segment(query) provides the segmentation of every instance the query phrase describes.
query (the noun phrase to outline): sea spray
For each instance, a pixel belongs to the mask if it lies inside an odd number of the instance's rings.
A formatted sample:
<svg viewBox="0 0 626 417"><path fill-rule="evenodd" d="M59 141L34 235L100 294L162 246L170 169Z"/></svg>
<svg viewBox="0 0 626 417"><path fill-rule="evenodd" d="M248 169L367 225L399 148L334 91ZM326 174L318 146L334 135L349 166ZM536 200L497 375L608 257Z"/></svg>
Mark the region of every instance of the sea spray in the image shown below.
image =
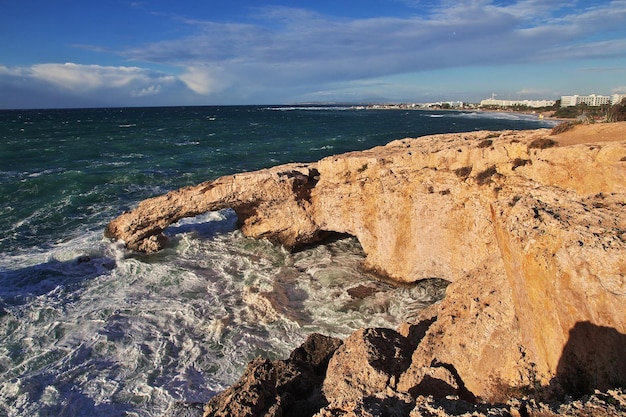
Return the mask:
<svg viewBox="0 0 626 417"><path fill-rule="evenodd" d="M370 326L396 326L404 318L403 305L428 304L441 297L441 288L431 291L418 287L397 287L378 281L360 268L364 256L356 239L348 238L292 254L266 241L245 238L237 231L225 232L206 239L190 229L174 237L164 251L152 257L133 256L115 259L105 256L53 262L30 271L45 276L50 268L67 279L50 282L28 283L30 295L18 302L14 297L8 313L2 319L2 333L5 343L0 398L8 404L20 403L19 412L57 411L71 403L89 398L115 415L131 404L133 409L150 410L149 415L157 415L172 401L204 401L238 377L249 360L258 355L273 358L283 358L310 333L315 331L345 338L355 328ZM348 291L360 286L371 288L369 296L355 298ZM45 398L58 398L59 404L50 404ZM87 280L80 283L80 274L85 274Z"/></svg>

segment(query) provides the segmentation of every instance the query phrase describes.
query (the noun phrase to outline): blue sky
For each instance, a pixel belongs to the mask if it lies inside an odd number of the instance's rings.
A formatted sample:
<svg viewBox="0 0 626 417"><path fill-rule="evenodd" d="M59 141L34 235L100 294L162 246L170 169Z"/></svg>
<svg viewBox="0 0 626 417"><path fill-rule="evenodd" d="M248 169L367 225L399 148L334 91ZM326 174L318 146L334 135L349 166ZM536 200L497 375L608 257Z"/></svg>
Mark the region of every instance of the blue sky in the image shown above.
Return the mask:
<svg viewBox="0 0 626 417"><path fill-rule="evenodd" d="M502 99L555 99L564 94L609 94L626 92L626 0L606 1L550 0L275 0L170 1L166 0L4 0L0 17L0 108L183 105L274 104L312 102L407 101L416 102L446 100L478 101L494 93Z"/></svg>

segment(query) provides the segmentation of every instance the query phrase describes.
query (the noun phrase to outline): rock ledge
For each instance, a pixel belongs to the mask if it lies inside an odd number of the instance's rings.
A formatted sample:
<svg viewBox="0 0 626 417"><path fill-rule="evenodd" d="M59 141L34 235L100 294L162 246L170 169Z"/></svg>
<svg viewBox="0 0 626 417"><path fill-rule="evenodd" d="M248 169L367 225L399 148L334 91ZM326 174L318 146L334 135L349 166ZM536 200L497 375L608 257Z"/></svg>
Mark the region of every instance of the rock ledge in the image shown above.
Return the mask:
<svg viewBox="0 0 626 417"><path fill-rule="evenodd" d="M400 140L370 150L329 157L313 164L288 164L261 171L224 177L148 200L111 222L105 231L108 237L123 240L129 249L151 252L166 244L162 232L178 219L228 207L235 209L245 235L269 239L291 248L317 241L327 232L348 233L358 238L367 256L366 266L398 281L412 282L427 278L441 278L450 281L444 301L424 312L423 322L408 324L403 332L358 330L353 337L361 341L358 360L352 369L343 358L346 347L339 348L330 360L322 394L354 405L372 398L392 397L395 405L425 393L497 402L530 392L538 398L562 398L566 393L575 397L623 385L626 378L626 123L583 126L553 137L548 130L461 133ZM413 326L421 326L419 342L409 341ZM378 366L374 358L378 354L393 361ZM332 382L326 382L337 372L344 372Z"/></svg>

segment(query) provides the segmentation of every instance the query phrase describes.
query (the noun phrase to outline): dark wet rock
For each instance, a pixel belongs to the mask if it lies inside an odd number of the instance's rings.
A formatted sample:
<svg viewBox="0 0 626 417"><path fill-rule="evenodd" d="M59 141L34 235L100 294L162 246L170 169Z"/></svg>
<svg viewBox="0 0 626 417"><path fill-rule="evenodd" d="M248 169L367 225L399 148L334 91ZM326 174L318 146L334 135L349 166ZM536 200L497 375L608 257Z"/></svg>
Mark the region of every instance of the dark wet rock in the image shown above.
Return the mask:
<svg viewBox="0 0 626 417"><path fill-rule="evenodd" d="M263 415L268 415L273 406L280 403L280 398L277 394L276 384L277 378L275 368L269 360L258 357L249 363L247 368L242 377L231 387L211 399L205 409L205 416L226 417L249 417Z"/></svg>
<svg viewBox="0 0 626 417"><path fill-rule="evenodd" d="M356 299L363 299L368 297L380 291L376 288L374 288L369 286L359 285L359 286L348 289L347 291L350 296Z"/></svg>
<svg viewBox="0 0 626 417"><path fill-rule="evenodd" d="M344 343L339 339L315 333L309 336L305 342L291 353L290 360L295 363L301 365L311 366L316 374L323 375L326 371L330 359L334 352Z"/></svg>
<svg viewBox="0 0 626 417"><path fill-rule="evenodd" d="M289 359L274 361L270 361L259 357L250 362L242 377L230 388L216 396L207 404L204 415L208 417L242 417L263 416L268 417L291 416L303 417L312 415L327 404L321 389L329 359L342 342L338 339L318 334L311 334L301 346L293 351Z"/></svg>
<svg viewBox="0 0 626 417"><path fill-rule="evenodd" d="M201 417L203 416L205 404L203 403L177 402L172 404L166 412L161 417Z"/></svg>

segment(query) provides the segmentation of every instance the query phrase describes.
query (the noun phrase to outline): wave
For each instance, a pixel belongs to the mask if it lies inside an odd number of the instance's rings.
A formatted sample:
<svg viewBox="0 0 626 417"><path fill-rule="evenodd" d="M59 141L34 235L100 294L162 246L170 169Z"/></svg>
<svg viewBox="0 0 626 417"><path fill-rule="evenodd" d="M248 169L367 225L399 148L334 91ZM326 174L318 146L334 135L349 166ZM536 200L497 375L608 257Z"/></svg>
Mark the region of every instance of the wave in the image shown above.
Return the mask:
<svg viewBox="0 0 626 417"><path fill-rule="evenodd" d="M191 146L198 145L201 143L198 141L184 141L186 142L181 142L174 144L177 146Z"/></svg>
<svg viewBox="0 0 626 417"><path fill-rule="evenodd" d="M516 121L527 120L534 121L538 121L539 119L538 115L520 113L510 112L497 112L482 111L478 112L457 112L458 117L484 119L482 118L491 119L495 119Z"/></svg>
<svg viewBox="0 0 626 417"><path fill-rule="evenodd" d="M312 151L325 150L329 150L334 148L333 145L323 145L325 146L317 147L312 147L308 149Z"/></svg>
<svg viewBox="0 0 626 417"><path fill-rule="evenodd" d="M359 327L376 326L395 327L405 318L443 294L434 286L397 287L377 280L361 269L364 253L355 238L347 238L292 254L268 241L245 238L236 228L236 216L230 209L183 220L166 230L170 240L163 252L151 256L127 254L119 244L106 241L96 231L46 250L9 257L13 264L2 273L0 297L0 328L4 329L2 344L11 347L0 352L0 409L9 414L60 413L62 405L75 400L85 414L116 415L130 411L149 416L161 416L173 401L205 401L237 379L250 359L260 354L270 358L283 358L314 330L343 338Z"/></svg>
<svg viewBox="0 0 626 417"><path fill-rule="evenodd" d="M354 110L355 108L351 106L281 106L277 107L268 107L267 110L278 111L333 111L338 110L336 111Z"/></svg>
<svg viewBox="0 0 626 417"><path fill-rule="evenodd" d="M292 254L264 240L247 239L236 229L237 219L233 211L216 212L181 221L165 230L170 240L163 251L149 256L127 253L120 243L104 240L102 231L107 221L149 197L215 177L292 161L317 160L334 153L381 145L393 139L435 133L448 129L537 127L538 122L473 120L481 115L456 116L452 111L426 121L415 112L343 112L351 107L335 106L82 110L70 120L93 118L94 122L61 126L52 119L76 112L42 112L37 122L37 133L30 138L0 122L10 152L2 154L2 200L0 209L0 415L60 415L70 409L81 415L162 415L172 401L204 401L236 380L252 357L283 358L312 331L343 337L357 328L371 326L394 327L442 296L446 283L437 280L399 287L381 281L361 268L365 256L357 240L349 237ZM217 116L217 133L206 131L208 120ZM141 129L118 128L141 118ZM175 143L193 145L193 152ZM328 118L314 111L329 111ZM297 111L278 115L274 111Z"/></svg>

